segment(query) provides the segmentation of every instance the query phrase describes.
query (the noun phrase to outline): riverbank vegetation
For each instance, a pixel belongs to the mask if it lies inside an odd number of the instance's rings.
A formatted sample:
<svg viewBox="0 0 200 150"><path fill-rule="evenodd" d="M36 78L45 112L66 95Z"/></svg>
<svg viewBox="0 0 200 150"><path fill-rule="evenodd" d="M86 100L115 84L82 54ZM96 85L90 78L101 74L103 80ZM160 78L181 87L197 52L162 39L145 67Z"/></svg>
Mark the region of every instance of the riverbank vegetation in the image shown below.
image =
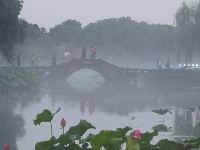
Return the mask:
<svg viewBox="0 0 200 150"><path fill-rule="evenodd" d="M40 83L40 79L39 74L38 74L34 71L30 69L25 68L13 67L3 67L5 68L1 68L0 75L0 91L1 93L8 92L17 92L24 91L28 92L29 91L38 90L40 86L39 83Z"/></svg>

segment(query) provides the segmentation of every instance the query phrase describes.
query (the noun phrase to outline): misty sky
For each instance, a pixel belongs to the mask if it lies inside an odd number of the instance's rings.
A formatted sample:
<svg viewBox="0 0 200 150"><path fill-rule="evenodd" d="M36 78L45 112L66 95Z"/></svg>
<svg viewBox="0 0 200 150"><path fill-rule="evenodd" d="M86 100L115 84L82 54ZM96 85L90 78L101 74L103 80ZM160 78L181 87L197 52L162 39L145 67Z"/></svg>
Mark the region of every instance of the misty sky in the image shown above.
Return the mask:
<svg viewBox="0 0 200 150"><path fill-rule="evenodd" d="M84 26L91 22L94 22L101 19L111 18L115 17L128 16L132 17L135 21L145 21L150 23L173 24L174 16L175 12L180 6L183 0L24 0L24 7L21 14L21 17L32 23L35 23L41 26L48 28L52 27L68 19L75 19L80 21Z"/></svg>

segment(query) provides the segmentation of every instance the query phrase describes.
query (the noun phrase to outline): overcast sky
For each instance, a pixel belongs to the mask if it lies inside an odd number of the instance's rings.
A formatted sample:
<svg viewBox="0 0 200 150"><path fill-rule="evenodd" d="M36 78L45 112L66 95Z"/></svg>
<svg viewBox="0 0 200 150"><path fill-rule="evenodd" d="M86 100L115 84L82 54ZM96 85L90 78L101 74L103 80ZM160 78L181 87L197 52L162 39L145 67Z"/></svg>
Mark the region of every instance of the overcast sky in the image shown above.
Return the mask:
<svg viewBox="0 0 200 150"><path fill-rule="evenodd" d="M175 12L180 6L183 0L24 0L24 6L21 15L21 17L32 23L35 23L48 29L68 19L75 19L80 21L83 25L87 25L88 23L97 21L98 20L116 17L128 16L132 17L135 21L145 21L150 23L173 24L174 16Z"/></svg>

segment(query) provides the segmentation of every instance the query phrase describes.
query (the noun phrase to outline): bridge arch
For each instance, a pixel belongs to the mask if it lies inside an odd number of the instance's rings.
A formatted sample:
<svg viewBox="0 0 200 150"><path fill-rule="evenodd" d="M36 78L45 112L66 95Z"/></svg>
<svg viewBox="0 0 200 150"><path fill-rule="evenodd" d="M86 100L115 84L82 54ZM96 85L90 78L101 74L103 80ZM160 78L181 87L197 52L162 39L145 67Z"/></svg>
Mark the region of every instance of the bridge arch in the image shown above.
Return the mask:
<svg viewBox="0 0 200 150"><path fill-rule="evenodd" d="M88 68L97 72L101 75L103 76L107 83L108 82L118 81L122 79L123 79L123 70L119 67L106 62L100 59L94 60L89 59L87 60L73 60L66 64L67 63L63 63L56 66L51 69L49 75L50 79L56 80L61 82L65 81L74 73L79 70Z"/></svg>
<svg viewBox="0 0 200 150"><path fill-rule="evenodd" d="M107 82L111 81L112 79L111 75L101 68L96 67L90 64L91 65L85 64L83 64L79 66L74 66L73 68L67 69L66 70L62 72L64 76L63 79L65 78L66 81L71 75L72 75L78 71L82 70L83 69L90 69L100 74L106 81Z"/></svg>

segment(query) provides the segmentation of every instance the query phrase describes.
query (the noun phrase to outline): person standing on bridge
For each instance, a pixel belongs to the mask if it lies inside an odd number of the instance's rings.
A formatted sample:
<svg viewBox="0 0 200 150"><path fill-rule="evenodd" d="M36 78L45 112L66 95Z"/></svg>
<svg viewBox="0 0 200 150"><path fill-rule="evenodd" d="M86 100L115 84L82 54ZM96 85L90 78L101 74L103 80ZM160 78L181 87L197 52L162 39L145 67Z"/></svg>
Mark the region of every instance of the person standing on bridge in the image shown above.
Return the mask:
<svg viewBox="0 0 200 150"><path fill-rule="evenodd" d="M86 58L87 52L86 54L86 49L84 47L82 50L81 56L81 60L85 60Z"/></svg>
<svg viewBox="0 0 200 150"><path fill-rule="evenodd" d="M17 57L17 66L20 67L21 67L22 55L23 54L18 54Z"/></svg>
<svg viewBox="0 0 200 150"><path fill-rule="evenodd" d="M65 63L68 63L69 62L70 52L66 49L64 54L65 58Z"/></svg>
<svg viewBox="0 0 200 150"><path fill-rule="evenodd" d="M92 47L90 50L90 57L91 59L95 59L96 57L96 47Z"/></svg>
<svg viewBox="0 0 200 150"><path fill-rule="evenodd" d="M56 66L56 53L54 51L52 54L52 64L51 62L52 66Z"/></svg>
<svg viewBox="0 0 200 150"><path fill-rule="evenodd" d="M162 65L160 63L160 59L156 60L156 63L157 69L162 69Z"/></svg>
<svg viewBox="0 0 200 150"><path fill-rule="evenodd" d="M34 67L36 64L36 58L34 54L32 54L31 59L31 67Z"/></svg>
<svg viewBox="0 0 200 150"><path fill-rule="evenodd" d="M171 64L170 63L170 59L167 59L167 61L165 65L166 69L170 69Z"/></svg>

